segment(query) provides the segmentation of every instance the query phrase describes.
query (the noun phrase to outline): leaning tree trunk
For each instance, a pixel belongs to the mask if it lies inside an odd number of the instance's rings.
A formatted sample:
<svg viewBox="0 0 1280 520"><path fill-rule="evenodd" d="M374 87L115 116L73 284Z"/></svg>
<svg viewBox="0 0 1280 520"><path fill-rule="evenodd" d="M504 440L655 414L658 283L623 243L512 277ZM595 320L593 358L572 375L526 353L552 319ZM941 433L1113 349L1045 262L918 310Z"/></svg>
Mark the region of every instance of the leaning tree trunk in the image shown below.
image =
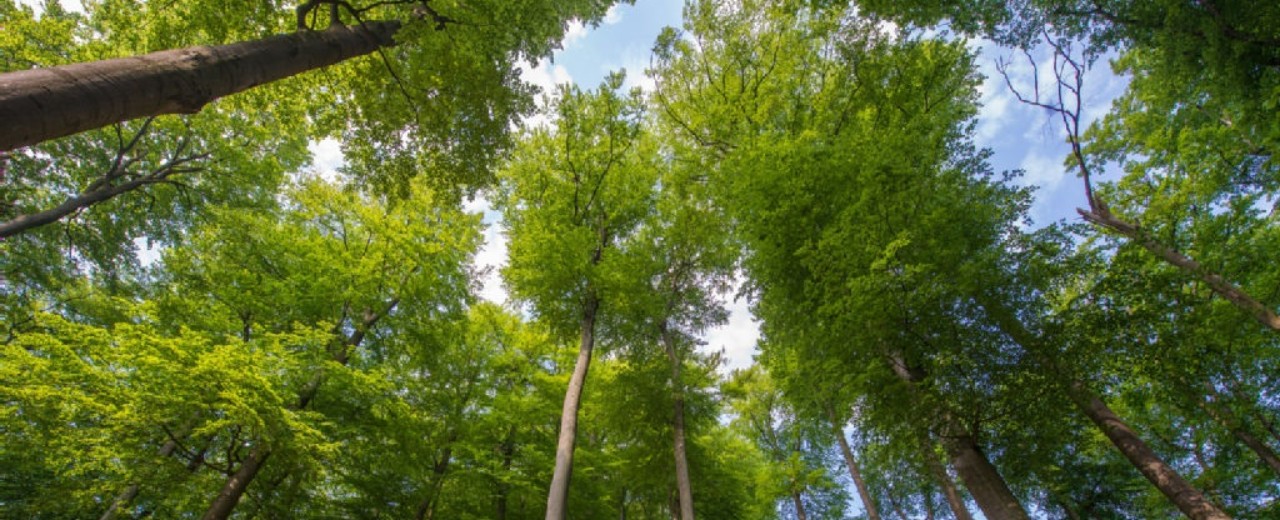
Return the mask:
<svg viewBox="0 0 1280 520"><path fill-rule="evenodd" d="M224 520L229 517L252 481L260 471L271 453L265 446L258 446L252 449L237 471L228 479L213 502L201 518L205 520Z"/></svg>
<svg viewBox="0 0 1280 520"><path fill-rule="evenodd" d="M1092 210L1078 209L1079 214L1087 221L1104 228L1112 230L1131 240L1169 264L1206 284L1212 291L1225 299L1259 323L1273 331L1280 332L1280 318L1273 309L1256 298L1218 273L1211 271L1189 256L1160 242L1143 229L1114 215L1105 204L1095 202Z"/></svg>
<svg viewBox="0 0 1280 520"><path fill-rule="evenodd" d="M1210 400L1200 399L1198 404L1209 416L1231 432L1237 439L1257 455L1262 462L1274 473L1280 477L1280 456L1272 448L1252 434L1228 407L1224 405L1219 409L1220 399ZM1218 392L1210 384L1206 384L1210 395L1218 398Z"/></svg>
<svg viewBox="0 0 1280 520"><path fill-rule="evenodd" d="M828 402L825 408L837 439L848 470L868 516L869 520L881 520L877 507L864 481L855 457L844 434L841 422L837 419L833 409Z"/></svg>
<svg viewBox="0 0 1280 520"><path fill-rule="evenodd" d="M1070 397L1085 414L1108 438L1125 457L1182 512L1193 520L1227 520L1232 518L1212 504L1201 491L1185 480L1142 440L1135 431L1120 418L1096 395L1090 391L1079 381L1071 381L1070 386Z"/></svg>
<svg viewBox="0 0 1280 520"><path fill-rule="evenodd" d="M551 485L549 491L545 519L550 520L565 520L567 512L567 500L576 438L577 418L582 393L591 360L594 338L596 315L599 305L598 298L591 294L584 306L579 354L564 399L554 467Z"/></svg>
<svg viewBox="0 0 1280 520"><path fill-rule="evenodd" d="M1179 474L1142 440L1140 436L1079 379L1067 377L1066 386L1067 397L1088 417L1134 467L1172 503L1184 514L1194 520L1225 520L1231 518L1211 503L1200 490L1193 486ZM1056 374L1071 374L1057 363L1038 337L1029 330L1008 310L994 300L984 296L979 302L1000 329L1024 350L1030 354L1046 371Z"/></svg>
<svg viewBox="0 0 1280 520"><path fill-rule="evenodd" d="M671 375L674 395L673 404L673 450L674 454L678 495L680 520L695 520L687 456L684 414L685 407L680 358L670 331L664 324L661 330L661 339L671 363Z"/></svg>
<svg viewBox="0 0 1280 520"><path fill-rule="evenodd" d="M952 414L943 410L944 435L943 444L961 480L987 518L1007 520L1029 520L1029 516L998 471L979 447L969 431L957 422ZM924 379L925 374L917 367L910 367L900 353L894 352L889 355L890 365L895 374L907 384L909 389L914 392L917 384Z"/></svg>
<svg viewBox="0 0 1280 520"><path fill-rule="evenodd" d="M807 520L807 516L802 497L800 492L797 491L792 493L792 497L795 509L796 509L796 516L797 520Z"/></svg>
<svg viewBox="0 0 1280 520"><path fill-rule="evenodd" d="M1029 520L1029 516L998 471L991 463L972 436L967 433L957 433L944 438L943 444L952 459L952 463L964 484L979 507L988 518L994 518L1014 520Z"/></svg>
<svg viewBox="0 0 1280 520"><path fill-rule="evenodd" d="M202 517L202 520L227 520L271 453L270 449L262 444L252 449L237 471L228 478L218 495ZM399 296L390 300L385 308L379 314L366 308L363 318L349 337L337 343L331 352L333 360L341 365L347 365L351 350L360 345L368 332L378 321L392 311L399 303ZM292 409L297 410L305 410L317 395L324 378L323 373L318 373L299 391L298 402ZM335 327L335 333L341 329Z"/></svg>
<svg viewBox="0 0 1280 520"><path fill-rule="evenodd" d="M199 46L156 52L145 55L0 74L0 151L9 150L131 119L165 114L194 113L215 99L373 52L380 47L394 45L394 35L402 25L399 21L376 21L354 26L334 25L325 31L305 31L219 46Z"/></svg>
<svg viewBox="0 0 1280 520"><path fill-rule="evenodd" d="M956 520L974 520L954 483L944 467L938 459L935 454L932 442L927 435L922 433L920 437L921 452L927 469L942 489L945 498Z"/></svg>

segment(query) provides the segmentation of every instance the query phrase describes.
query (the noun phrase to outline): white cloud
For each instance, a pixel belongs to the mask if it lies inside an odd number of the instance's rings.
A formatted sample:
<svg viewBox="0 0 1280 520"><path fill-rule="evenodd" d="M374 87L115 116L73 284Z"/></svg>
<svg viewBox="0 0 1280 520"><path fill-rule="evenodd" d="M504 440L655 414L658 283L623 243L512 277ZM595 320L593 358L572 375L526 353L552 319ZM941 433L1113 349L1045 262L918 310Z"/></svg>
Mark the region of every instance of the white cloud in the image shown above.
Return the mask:
<svg viewBox="0 0 1280 520"><path fill-rule="evenodd" d="M608 9L601 22L606 25L612 25L622 21L622 16L619 5L615 4Z"/></svg>
<svg viewBox="0 0 1280 520"><path fill-rule="evenodd" d="M564 66L552 63L547 59L543 59L535 66L530 64L526 61L520 63L521 73L521 79L540 88L543 94L550 95L556 91L557 85L566 84L573 84L574 80ZM539 110L539 111L525 118L523 124L526 128L548 127L552 121L551 117Z"/></svg>
<svg viewBox="0 0 1280 520"><path fill-rule="evenodd" d="M602 71L609 72L621 69L626 70L626 77L623 85L624 91L637 87L647 93L651 93L657 89L656 79L646 73L650 65L651 51L640 51L636 46L629 46L620 54L621 60L609 62L602 65Z"/></svg>
<svg viewBox="0 0 1280 520"><path fill-rule="evenodd" d="M1024 183L1038 186L1044 191L1054 191L1066 176L1066 171L1060 159L1044 154L1041 150L1032 148L1024 156L1019 167L1025 171Z"/></svg>
<svg viewBox="0 0 1280 520"><path fill-rule="evenodd" d="M340 143L336 140L329 137L319 141L312 141L307 145L312 157L312 163L317 173L326 180L332 182L339 176L338 171L346 163L344 154L342 153Z"/></svg>
<svg viewBox="0 0 1280 520"><path fill-rule="evenodd" d="M738 298L731 301L724 301L729 312L729 319L725 325L708 330L701 338L707 343L706 348L715 351L723 349L725 362L721 369L722 373L751 366L754 362L754 357L758 352L757 345L760 335L760 324L750 312L746 298ZM741 273L734 289L741 283Z"/></svg>
<svg viewBox="0 0 1280 520"><path fill-rule="evenodd" d="M499 270L507 264L507 240L498 221L501 217L493 208L486 196L482 194L464 204L464 210L470 213L481 213L485 224L484 243L473 260L473 268L481 273L481 281L480 298L502 305L508 301L508 295L502 284Z"/></svg>
<svg viewBox="0 0 1280 520"><path fill-rule="evenodd" d="M587 35L590 31L583 22L579 20L572 20L569 23L561 44L562 48L569 48Z"/></svg>

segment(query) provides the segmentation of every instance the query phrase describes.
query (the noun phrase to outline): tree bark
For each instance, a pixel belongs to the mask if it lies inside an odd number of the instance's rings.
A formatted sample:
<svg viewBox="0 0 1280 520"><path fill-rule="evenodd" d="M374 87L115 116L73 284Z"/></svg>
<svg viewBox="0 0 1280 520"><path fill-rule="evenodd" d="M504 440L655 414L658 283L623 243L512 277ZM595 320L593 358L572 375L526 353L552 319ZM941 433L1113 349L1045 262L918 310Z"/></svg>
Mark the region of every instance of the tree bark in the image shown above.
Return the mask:
<svg viewBox="0 0 1280 520"><path fill-rule="evenodd" d="M804 506L801 493L797 491L792 493L792 497L797 516L797 520L807 520L807 515Z"/></svg>
<svg viewBox="0 0 1280 520"><path fill-rule="evenodd" d="M113 501L105 512L100 516L100 520L114 520L119 509L136 498L140 491L140 484L135 482L128 485ZM177 448L177 442L172 439L168 439L161 447L158 451L159 458L164 458L172 455Z"/></svg>
<svg viewBox="0 0 1280 520"><path fill-rule="evenodd" d="M927 435L922 433L919 440L922 454L927 469L941 488L945 498L956 520L974 520L951 478L944 467L939 461L935 455L932 442Z"/></svg>
<svg viewBox="0 0 1280 520"><path fill-rule="evenodd" d="M661 339L671 364L671 375L674 395L673 404L673 448L675 463L680 520L695 520L687 456L684 417L684 399L680 357L670 331L664 323L661 329Z"/></svg>
<svg viewBox="0 0 1280 520"><path fill-rule="evenodd" d="M1184 479L1166 463L1121 419L1097 396L1090 391L1079 381L1071 381L1070 386L1070 397L1085 414L1108 438L1127 459L1181 511L1193 520L1226 520L1232 518L1215 506L1196 488Z"/></svg>
<svg viewBox="0 0 1280 520"><path fill-rule="evenodd" d="M1227 407L1219 409L1216 401L1207 402L1201 399L1199 406L1212 418L1228 430L1243 444L1256 454L1263 463L1276 475L1280 475L1280 456L1268 445L1248 431ZM1216 392L1210 386L1210 393L1216 396Z"/></svg>
<svg viewBox="0 0 1280 520"><path fill-rule="evenodd" d="M514 425L508 428L507 433L500 447L500 451L502 455L502 468L504 473L509 473L512 464L515 446L515 437L516 429ZM503 480L499 479L497 485L496 511L495 520L506 520L508 513L508 506L510 489L510 485Z"/></svg>
<svg viewBox="0 0 1280 520"><path fill-rule="evenodd" d="M1067 377L1067 396L1103 433L1134 467L1183 513L1194 520L1222 520L1231 518L1207 500L1202 492L1185 480L1142 440L1137 433L1080 380ZM1038 337L1029 330L1010 312L990 299L984 298L980 303L999 328L1034 358L1047 372L1058 374L1071 374L1061 368L1053 359Z"/></svg>
<svg viewBox="0 0 1280 520"><path fill-rule="evenodd" d="M1029 520L1029 516L996 469L990 462L973 437L968 432L948 436L943 439L943 444L952 459L952 463L964 484L986 517L1013 520Z"/></svg>
<svg viewBox="0 0 1280 520"><path fill-rule="evenodd" d="M256 446L250 452L239 468L227 481L213 502L201 518L205 520L224 520L229 517L252 481L260 471L263 465L270 455L270 451L265 446Z"/></svg>
<svg viewBox="0 0 1280 520"><path fill-rule="evenodd" d="M1163 260L1204 283L1215 293L1227 300L1261 324L1274 331L1280 331L1280 317L1270 308L1220 275L1204 268L1200 263L1179 251L1156 240L1138 226L1118 218L1104 205L1097 205L1097 209L1093 211L1078 209L1078 213L1087 221L1116 232L1134 241Z"/></svg>
<svg viewBox="0 0 1280 520"><path fill-rule="evenodd" d="M567 512L567 498L571 476L580 400L591 360L594 338L596 315L599 305L598 297L591 293L584 306L579 354L564 399L556 453L556 461L548 496L546 520L565 520Z"/></svg>
<svg viewBox="0 0 1280 520"><path fill-rule="evenodd" d="M1027 513L995 467L989 461L972 436L964 427L959 425L950 412L943 410L942 415L946 435L943 439L943 444L961 480L987 518L1006 520L1029 520ZM895 374L914 390L916 384L925 377L920 369L909 367L900 353L890 353L890 364ZM961 510L968 514L954 489L947 498L958 519ZM924 439L926 462L933 460L928 440ZM950 479L942 470L939 480L944 483L949 483Z"/></svg>
<svg viewBox="0 0 1280 520"><path fill-rule="evenodd" d="M145 55L0 74L0 134L0 151L9 150L131 119L165 114L195 113L215 99L373 52L380 47L394 45L394 35L402 25L399 21L376 21L356 26L334 25L323 31L303 31L221 46L199 46L156 52Z"/></svg>
<svg viewBox="0 0 1280 520"><path fill-rule="evenodd" d="M870 520L882 520L877 507L864 481L855 457L845 437L841 422L837 418L832 408L828 403L827 408L828 419L831 423L847 468L854 483L860 498Z"/></svg>
<svg viewBox="0 0 1280 520"><path fill-rule="evenodd" d="M430 487L429 496L424 499L419 505L416 512L415 520L428 520L434 517L435 505L443 485L446 472L451 461L452 449L451 443L456 440L456 431L450 434L450 444L444 448L440 458L433 467L433 478Z"/></svg>
<svg viewBox="0 0 1280 520"><path fill-rule="evenodd" d="M246 489L256 476L270 454L269 448L259 445L252 450L241 466L224 484L222 489L201 520L226 520L235 508ZM400 301L399 297L393 297L381 312L376 312L366 309L362 318L350 336L340 341L330 350L333 360L345 366L349 360L350 351L361 344L369 329L394 309ZM299 400L294 410L305 410L315 397L323 380L323 374L316 374L299 392ZM341 329L335 326L335 333Z"/></svg>

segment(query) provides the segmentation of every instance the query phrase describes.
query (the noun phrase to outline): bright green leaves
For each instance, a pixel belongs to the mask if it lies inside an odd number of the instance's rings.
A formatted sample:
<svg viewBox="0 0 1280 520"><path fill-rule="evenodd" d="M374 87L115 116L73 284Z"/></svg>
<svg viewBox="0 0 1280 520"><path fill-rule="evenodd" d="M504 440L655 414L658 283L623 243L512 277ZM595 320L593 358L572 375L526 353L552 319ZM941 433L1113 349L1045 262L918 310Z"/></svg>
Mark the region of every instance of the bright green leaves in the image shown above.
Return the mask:
<svg viewBox="0 0 1280 520"><path fill-rule="evenodd" d="M562 91L555 108L555 130L535 129L503 170L502 207L509 240L510 261L503 274L513 298L533 304L533 311L555 329L569 335L576 330L582 314L581 306L590 298L598 298L609 306L616 286L624 281L628 243L638 225L650 212L657 171L654 166L653 145L641 135L639 93L620 94L621 76L613 76L598 92L585 93L573 88Z"/></svg>

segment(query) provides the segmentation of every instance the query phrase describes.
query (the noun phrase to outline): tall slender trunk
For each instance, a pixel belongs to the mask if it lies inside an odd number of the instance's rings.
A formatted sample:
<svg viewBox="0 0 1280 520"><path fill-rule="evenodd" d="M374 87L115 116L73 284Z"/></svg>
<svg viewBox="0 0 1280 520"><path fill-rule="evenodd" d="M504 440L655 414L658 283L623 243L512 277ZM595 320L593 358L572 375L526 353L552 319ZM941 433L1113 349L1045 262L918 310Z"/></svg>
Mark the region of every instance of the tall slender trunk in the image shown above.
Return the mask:
<svg viewBox="0 0 1280 520"><path fill-rule="evenodd" d="M1280 457L1271 447L1248 431L1238 418L1226 407L1219 408L1217 401L1200 400L1199 405L1208 415L1221 425L1226 428L1243 444L1256 454L1263 463L1276 475L1280 475ZM1210 387L1210 394L1216 396L1217 392Z"/></svg>
<svg viewBox="0 0 1280 520"><path fill-rule="evenodd" d="M128 485L113 501L105 512L100 516L100 520L114 520L120 508L129 503L140 493L140 484L135 482ZM158 451L159 458L164 458L170 456L177 449L177 442L172 439L168 439L161 447Z"/></svg>
<svg viewBox="0 0 1280 520"><path fill-rule="evenodd" d="M671 366L671 375L674 395L673 404L673 448L675 463L679 508L679 520L695 520L687 456L684 417L685 406L681 367L682 361L677 351L674 339L670 330L664 322L660 332L661 340L668 355Z"/></svg>
<svg viewBox="0 0 1280 520"><path fill-rule="evenodd" d="M1182 477L1143 441L1138 434L1079 379L1069 379L1066 383L1068 398L1091 420L1134 467L1183 513L1194 520L1223 520L1231 518L1215 506L1201 492ZM1047 372L1057 374L1071 374L1058 365L1040 339L1023 325L1014 314L992 300L984 298L980 303L1001 330L1033 357Z"/></svg>
<svg viewBox="0 0 1280 520"><path fill-rule="evenodd" d="M435 506L440 494L451 459L452 450L452 446L449 445L444 448L440 459L434 464L432 472L433 474L429 494L419 505L416 512L415 520L427 520L434 517ZM455 442L457 434L454 431L450 436L450 443Z"/></svg>
<svg viewBox="0 0 1280 520"><path fill-rule="evenodd" d="M1280 317L1269 307L1219 274L1211 271L1195 260L1183 253L1158 241L1145 230L1116 216L1103 203L1092 201L1093 210L1077 209L1078 213L1087 221L1116 232L1137 243L1162 260L1206 284L1212 291L1225 299L1247 314L1260 324L1274 331L1280 331Z"/></svg>
<svg viewBox="0 0 1280 520"><path fill-rule="evenodd" d="M394 35L402 25L399 21L376 21L356 26L335 25L324 31L303 31L221 46L197 46L130 57L0 74L0 136L0 151L9 150L131 119L165 114L194 113L215 99L373 52L380 47L394 44Z"/></svg>
<svg viewBox="0 0 1280 520"><path fill-rule="evenodd" d="M958 422L949 411L943 410L942 417L945 434L942 440L953 465L966 488L986 517L1004 520L1029 520L1029 516L998 471L977 444L971 433ZM910 367L899 353L890 353L890 364L896 375L907 383L914 392L916 384L925 377L920 368Z"/></svg>
<svg viewBox="0 0 1280 520"><path fill-rule="evenodd" d="M807 520L807 516L800 491L794 491L791 495L792 497L797 516L797 520Z"/></svg>
<svg viewBox="0 0 1280 520"><path fill-rule="evenodd" d="M224 520L229 517L249 485L258 474L271 452L265 446L255 446L242 462L239 468L227 481L213 502L201 518L205 520Z"/></svg>
<svg viewBox="0 0 1280 520"><path fill-rule="evenodd" d="M512 464L515 446L515 425L509 427L506 435L500 447L502 458L502 467L504 474L509 473ZM503 479L499 479L497 486L498 489L496 501L496 509L495 520L506 520L508 512L508 506L510 489L510 485Z"/></svg>
<svg viewBox="0 0 1280 520"><path fill-rule="evenodd" d="M1230 517L1211 503L1203 493L1184 479L1155 453L1143 440L1096 395L1089 390L1079 381L1071 381L1069 393L1072 400L1085 414L1141 473L1145 477L1181 511L1193 520L1226 520Z"/></svg>
<svg viewBox="0 0 1280 520"><path fill-rule="evenodd" d="M100 517L100 520L114 520L122 507L135 499L142 489L138 482L128 484L117 496ZM157 451L158 458L164 459L172 455L179 447L179 438L186 438L195 427L197 418L193 417L186 422L175 432L169 432L170 436ZM198 470L203 462L203 456L207 449L205 448L194 454L194 458L187 464L187 470L193 473Z"/></svg>
<svg viewBox="0 0 1280 520"><path fill-rule="evenodd" d="M945 498L956 520L974 520L959 492L950 476L935 454L932 442L926 433L921 432L919 440L922 455L927 469L941 488Z"/></svg>
<svg viewBox="0 0 1280 520"><path fill-rule="evenodd" d="M569 489L577 427L577 418L581 397L591 360L594 338L596 315L599 305L599 300L594 294L590 294L585 302L581 327L581 338L579 354L564 399L553 474L548 496L546 515L546 520L565 520L567 512L567 498Z"/></svg>
<svg viewBox="0 0 1280 520"><path fill-rule="evenodd" d="M827 402L826 409L828 418L831 423L847 468L854 483L860 498L870 520L882 520L877 507L864 481L855 457L844 434L843 427L843 421L838 420L831 405Z"/></svg>
<svg viewBox="0 0 1280 520"><path fill-rule="evenodd" d="M891 493L888 498L891 507L897 515L900 520L911 520L896 499L893 498Z"/></svg>
<svg viewBox="0 0 1280 520"><path fill-rule="evenodd" d="M201 520L226 520L235 508L243 494L256 476L271 453L269 447L259 444L253 448L238 470L230 476L209 508L203 516ZM342 365L347 365L352 350L361 344L368 331L399 304L399 296L390 300L380 313L366 308L362 317L349 337L335 342L330 351L333 360ZM322 373L316 375L299 391L298 402L292 409L305 410L316 396L324 378ZM335 334L342 329L335 326L334 330Z"/></svg>
<svg viewBox="0 0 1280 520"><path fill-rule="evenodd" d="M951 458L953 465L960 476L966 488L987 517L1014 520L1030 520L1028 515L997 470L991 463L973 437L966 432L948 435L943 440L943 444Z"/></svg>

